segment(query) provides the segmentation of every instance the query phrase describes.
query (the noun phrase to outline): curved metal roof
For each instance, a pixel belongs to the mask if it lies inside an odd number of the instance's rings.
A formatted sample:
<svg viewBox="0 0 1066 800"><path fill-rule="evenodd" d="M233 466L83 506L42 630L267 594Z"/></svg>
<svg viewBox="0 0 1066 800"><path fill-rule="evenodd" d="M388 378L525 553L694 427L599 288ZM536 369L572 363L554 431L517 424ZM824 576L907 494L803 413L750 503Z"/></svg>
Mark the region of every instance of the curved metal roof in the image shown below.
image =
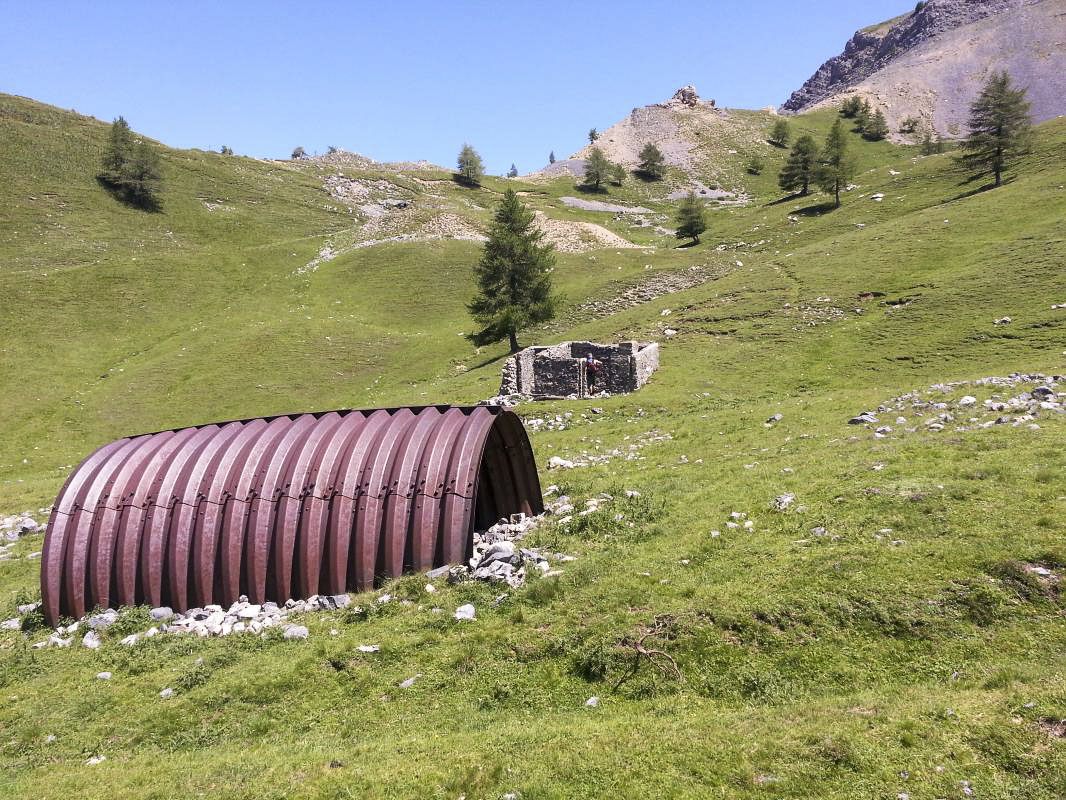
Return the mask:
<svg viewBox="0 0 1066 800"><path fill-rule="evenodd" d="M92 608L145 603L180 610L212 603L229 605L244 593L254 603L370 589L375 581L468 559L472 550L472 531L513 513L541 514L543 506L534 457L520 419L510 411L493 407L432 406L294 414L205 425L120 439L96 450L71 473L58 496L49 519L42 556L41 585L45 618L54 626L62 615L79 618Z"/></svg>

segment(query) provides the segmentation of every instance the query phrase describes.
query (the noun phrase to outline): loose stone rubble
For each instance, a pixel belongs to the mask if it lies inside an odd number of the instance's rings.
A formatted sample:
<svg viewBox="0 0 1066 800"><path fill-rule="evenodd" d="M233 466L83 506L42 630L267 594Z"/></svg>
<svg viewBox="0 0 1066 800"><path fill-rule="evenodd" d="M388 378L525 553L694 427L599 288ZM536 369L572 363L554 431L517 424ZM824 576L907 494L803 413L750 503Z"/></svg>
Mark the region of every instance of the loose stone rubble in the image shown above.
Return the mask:
<svg viewBox="0 0 1066 800"><path fill-rule="evenodd" d="M624 441L629 441L625 448L615 448L599 453L593 453L583 449L580 455L572 458L564 458L560 456L552 456L548 462L548 469L571 469L605 464L616 458L621 458L630 461L642 458L640 451L648 445L673 439L671 434L653 430L636 437L635 441L630 441L630 437L626 436Z"/></svg>
<svg viewBox="0 0 1066 800"><path fill-rule="evenodd" d="M352 605L348 594L336 595L315 595L305 600L289 600L281 605L271 602L252 604L245 595L227 609L219 605L209 605L177 614L167 607L152 608L149 613L153 621L157 623L144 632L131 634L118 641L123 646L133 646L143 639L165 634L172 635L188 634L206 638L244 633L266 636L269 630L277 628L285 639L303 639L309 636L308 627L287 622L291 614L344 609ZM87 629L80 641L83 646L90 649L98 649L103 643L100 633L120 621L120 612L114 609L107 609L101 612L89 615L66 626L58 626L48 638L31 645L36 649L47 647L70 647L74 640L74 634ZM36 611L41 604L36 603L18 607L23 617ZM21 617L3 623L5 628L14 629L21 627Z"/></svg>
<svg viewBox="0 0 1066 800"><path fill-rule="evenodd" d="M51 510L50 508L40 508L36 515L31 511L26 511L21 514L7 515L0 518L0 561L13 560L20 558L13 552L21 538L31 535L44 532L46 524L38 521L35 516L47 517ZM39 558L42 553L38 551L25 555L26 558Z"/></svg>
<svg viewBox="0 0 1066 800"><path fill-rule="evenodd" d="M877 426L873 432L874 438L886 438L893 434L914 433L920 431L939 432L948 429L958 432L991 428L999 425L1026 426L1033 431L1040 430L1038 419L1066 416L1066 375L1013 373L1005 377L993 376L975 380L936 384L926 389L905 393L871 411L865 411L849 420L851 425ZM883 423L879 415L889 415L897 428ZM956 397L962 387L971 387L970 392ZM976 395L986 395L983 400Z"/></svg>
<svg viewBox="0 0 1066 800"><path fill-rule="evenodd" d="M446 577L449 583L458 583L468 579L505 583L512 588L517 588L523 584L532 570L537 570L538 574L548 576L562 574L557 570L553 570L549 559L568 561L574 557L558 553L546 554L539 549L519 546L522 539L550 515L564 515L573 509L568 497L563 496L548 504L545 516L528 516L521 513L513 515L510 519L502 519L488 529L474 532L473 554L466 565L443 567L425 573L428 578ZM456 619L473 619L474 617L460 616L457 610ZM570 519L564 516L559 522Z"/></svg>

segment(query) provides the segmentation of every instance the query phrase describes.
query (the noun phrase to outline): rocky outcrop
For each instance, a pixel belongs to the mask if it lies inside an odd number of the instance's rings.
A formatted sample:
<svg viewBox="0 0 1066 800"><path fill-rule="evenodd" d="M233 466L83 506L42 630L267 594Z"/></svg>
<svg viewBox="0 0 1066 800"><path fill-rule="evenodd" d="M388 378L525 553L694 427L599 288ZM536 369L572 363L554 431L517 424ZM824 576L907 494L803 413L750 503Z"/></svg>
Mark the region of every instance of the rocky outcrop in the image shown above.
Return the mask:
<svg viewBox="0 0 1066 800"><path fill-rule="evenodd" d="M690 85L686 85L676 91L670 102L678 102L683 105L694 107L699 104L700 98L694 86ZM713 99L710 105L714 105Z"/></svg>
<svg viewBox="0 0 1066 800"><path fill-rule="evenodd" d="M874 27L858 31L846 45L843 53L825 62L801 88L793 93L782 108L795 112L802 111L859 83L906 53L947 32L995 15L1016 10L1024 6L1037 4L1041 0L931 0L927 4L911 13Z"/></svg>

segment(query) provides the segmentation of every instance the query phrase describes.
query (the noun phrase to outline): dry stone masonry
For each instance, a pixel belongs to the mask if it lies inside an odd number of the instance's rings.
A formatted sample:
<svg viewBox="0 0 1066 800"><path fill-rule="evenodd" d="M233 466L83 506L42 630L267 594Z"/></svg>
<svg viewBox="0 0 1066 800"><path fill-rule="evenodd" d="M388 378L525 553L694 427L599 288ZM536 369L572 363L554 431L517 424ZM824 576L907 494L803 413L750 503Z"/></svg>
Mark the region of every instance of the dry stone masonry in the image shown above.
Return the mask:
<svg viewBox="0 0 1066 800"><path fill-rule="evenodd" d="M501 396L527 396L535 399L556 397L579 398L634 392L643 386L659 365L659 347L657 343L642 343L627 341L616 344L603 344L571 341L548 347L534 346L525 349L507 359L502 371ZM601 363L602 367L590 388L584 362L588 354Z"/></svg>

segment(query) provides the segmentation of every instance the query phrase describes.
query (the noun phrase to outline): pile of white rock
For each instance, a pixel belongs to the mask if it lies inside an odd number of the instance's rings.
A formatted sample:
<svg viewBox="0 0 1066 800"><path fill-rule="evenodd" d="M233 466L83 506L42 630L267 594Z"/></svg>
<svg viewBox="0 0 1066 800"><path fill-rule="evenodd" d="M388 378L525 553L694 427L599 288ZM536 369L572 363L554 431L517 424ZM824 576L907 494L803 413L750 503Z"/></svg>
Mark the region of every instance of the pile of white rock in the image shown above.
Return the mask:
<svg viewBox="0 0 1066 800"><path fill-rule="evenodd" d="M251 603L245 595L227 608L215 604L176 613L169 606L150 609L150 617L156 623L143 632L129 634L118 642L123 645L131 646L142 640L160 635L178 635L185 634L203 637L225 636L242 633L266 636L269 630L277 627L285 639L306 639L309 634L307 627L288 622L289 614L342 609L351 606L351 597L346 594L336 595L315 595L305 600L288 600L282 606L270 601L260 604ZM100 633L120 621L120 612L112 608L83 617L69 625L57 627L48 638L31 645L36 649L48 647L68 647L73 643L76 634L81 634L81 645L94 650L102 644ZM17 617L2 623L4 629L20 629L22 619ZM20 615L24 616L38 610L40 603L18 607Z"/></svg>
<svg viewBox="0 0 1066 800"><path fill-rule="evenodd" d="M622 458L628 461L637 460L640 456L640 450L649 445L673 439L671 434L653 430L640 435L624 448L616 448L598 453L583 450L579 456L570 459L557 456L552 456L548 461L548 469L570 469L605 464L616 458ZM628 435L624 440L629 440Z"/></svg>
<svg viewBox="0 0 1066 800"><path fill-rule="evenodd" d="M12 550L22 537L43 532L46 524L37 521L32 511L26 511L21 514L7 515L0 518L0 561L15 557ZM38 515L47 516L51 510L47 508L38 509ZM27 554L27 558L40 558L41 552Z"/></svg>
<svg viewBox="0 0 1066 800"><path fill-rule="evenodd" d="M876 411L865 411L848 421L854 425L875 426L874 438L885 438L894 432L914 433L920 429L933 432L944 431L949 425L956 431L990 428L999 425L1026 426L1033 430L1040 430L1037 418L1066 414L1066 375L1055 375L1015 373L1008 376L992 376L976 380L936 384L926 389L905 393L878 407ZM975 394L981 394L987 387L992 387L994 392L981 401ZM954 397L963 387L972 387L975 393ZM894 416L895 430L889 421L882 421L879 415Z"/></svg>
<svg viewBox="0 0 1066 800"><path fill-rule="evenodd" d="M468 579L505 583L514 589L523 585L530 571L535 569L540 575L549 577L563 574L560 570L553 569L549 560L572 561L575 557L557 553L547 554L537 548L521 547L518 543L544 520L544 516L528 516L522 512L500 521L485 530L474 533L473 553L467 565L452 566L446 565L426 573L428 578L446 577L450 583L457 583ZM552 509L568 507L569 498L563 497L549 505L548 513L553 513Z"/></svg>

